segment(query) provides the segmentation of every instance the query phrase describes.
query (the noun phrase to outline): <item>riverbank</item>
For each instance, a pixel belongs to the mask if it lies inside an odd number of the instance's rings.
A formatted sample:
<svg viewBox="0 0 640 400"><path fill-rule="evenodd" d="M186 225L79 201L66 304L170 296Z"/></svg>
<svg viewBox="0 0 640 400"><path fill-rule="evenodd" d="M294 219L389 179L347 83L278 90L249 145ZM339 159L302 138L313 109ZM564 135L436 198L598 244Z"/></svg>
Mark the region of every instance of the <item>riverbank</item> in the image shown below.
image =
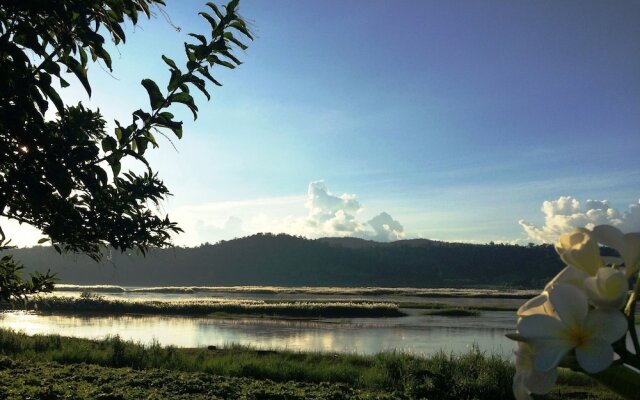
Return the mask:
<svg viewBox="0 0 640 400"><path fill-rule="evenodd" d="M114 285L88 285L56 284L55 291L63 292L68 291L77 292L88 291L100 293L151 293L174 294L272 294L276 295L291 294L313 295L378 296L392 295L411 297L441 297L464 298L489 298L526 299L537 295L537 290L523 290L508 288L403 288L367 287L291 287L269 286L178 286L156 287L125 287Z"/></svg>
<svg viewBox="0 0 640 400"><path fill-rule="evenodd" d="M7 330L0 330L0 395L9 400L29 398L120 399L147 398L203 399L208 398L285 399L404 399L421 398L453 400L463 398L482 400L511 399L511 380L514 372L512 364L500 357L486 355L477 350L462 354L437 354L426 358L400 353L382 353L371 356L257 350L240 346L218 349L181 349L156 345L145 346L123 341L116 337L97 341L61 337L53 335L29 336ZM558 386L548 398L553 399L589 398L593 400L618 400L575 372L562 372Z"/></svg>

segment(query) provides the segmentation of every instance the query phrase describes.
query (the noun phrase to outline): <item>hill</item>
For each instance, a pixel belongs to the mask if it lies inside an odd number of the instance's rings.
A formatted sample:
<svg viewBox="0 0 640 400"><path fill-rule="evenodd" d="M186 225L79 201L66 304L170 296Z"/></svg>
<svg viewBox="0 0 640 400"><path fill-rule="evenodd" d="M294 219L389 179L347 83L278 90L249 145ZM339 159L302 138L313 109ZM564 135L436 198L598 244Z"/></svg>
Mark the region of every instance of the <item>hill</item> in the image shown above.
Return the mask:
<svg viewBox="0 0 640 400"><path fill-rule="evenodd" d="M527 288L540 286L563 267L551 245L527 246L489 244L485 245L441 242L422 239L406 240L384 243L351 238L325 238L313 240L289 235L258 234L252 236L191 248L151 249L146 257L109 252L99 265L83 255L58 255L51 247L37 247L13 250L16 257L24 263L26 271L50 269L58 274L61 283L88 284L108 284L126 286L220 286L243 285L308 286L453 287L488 286L500 285Z"/></svg>

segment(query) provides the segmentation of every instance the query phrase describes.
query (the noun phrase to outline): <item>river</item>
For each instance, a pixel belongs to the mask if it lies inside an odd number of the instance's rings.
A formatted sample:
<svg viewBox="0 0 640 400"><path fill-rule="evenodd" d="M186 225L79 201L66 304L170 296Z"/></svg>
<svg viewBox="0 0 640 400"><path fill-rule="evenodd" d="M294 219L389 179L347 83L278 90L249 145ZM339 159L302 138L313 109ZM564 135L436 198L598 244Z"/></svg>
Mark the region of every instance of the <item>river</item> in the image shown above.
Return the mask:
<svg viewBox="0 0 640 400"><path fill-rule="evenodd" d="M516 319L514 311L481 311L478 316L453 317L423 315L424 309L402 309L408 316L391 318L351 318L302 320L277 318L237 318L125 315L121 316L50 314L21 311L7 311L0 315L0 327L12 329L30 334L59 334L65 336L96 339L117 335L124 339L149 344L153 342L180 347L227 346L233 344L239 344L261 349L280 349L318 352L372 354L385 351L400 351L423 355L433 354L439 351L461 353L476 345L482 351L512 359L513 343L503 335L514 330ZM423 298L417 300L452 304L515 305L524 301L511 299ZM197 295L148 295L137 294L106 294L107 297L121 298L172 299L197 298ZM254 295L233 297L258 299L273 299L274 295ZM393 301L393 298L376 296L375 301ZM288 295L288 299L302 300L312 298ZM319 296L326 300L339 300L331 296ZM417 299L401 298L405 301Z"/></svg>

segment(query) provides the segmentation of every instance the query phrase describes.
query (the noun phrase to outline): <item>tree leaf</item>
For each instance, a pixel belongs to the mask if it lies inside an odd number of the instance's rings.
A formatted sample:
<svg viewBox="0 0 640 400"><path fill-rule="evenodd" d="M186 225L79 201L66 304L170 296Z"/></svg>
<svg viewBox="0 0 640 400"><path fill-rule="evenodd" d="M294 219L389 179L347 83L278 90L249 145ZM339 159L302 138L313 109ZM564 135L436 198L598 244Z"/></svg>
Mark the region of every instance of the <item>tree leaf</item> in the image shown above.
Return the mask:
<svg viewBox="0 0 640 400"><path fill-rule="evenodd" d="M175 102L185 104L192 112L194 116L194 120L197 119L197 113L198 109L194 102L193 97L189 93L183 92L179 92L181 93L176 93L170 97L171 102Z"/></svg>
<svg viewBox="0 0 640 400"><path fill-rule="evenodd" d="M218 22L209 14L205 12L199 12L198 14L207 20L211 26L211 27L215 29L218 25Z"/></svg>
<svg viewBox="0 0 640 400"><path fill-rule="evenodd" d="M78 79L81 83L85 89L89 96L91 96L91 87L87 75L87 71L78 61L71 57L66 57L65 64L69 69Z"/></svg>
<svg viewBox="0 0 640 400"><path fill-rule="evenodd" d="M176 64L173 60L169 58L164 55L161 56L164 62L172 68L174 69L178 69L177 65Z"/></svg>
<svg viewBox="0 0 640 400"><path fill-rule="evenodd" d="M157 85L153 80L149 79L143 79L140 83L144 86L148 93L152 110L156 110L160 108L166 100L160 91Z"/></svg>
<svg viewBox="0 0 640 400"><path fill-rule="evenodd" d="M201 42L201 44L205 45L207 44L207 40L206 40L205 36L199 34L189 33L188 35L193 37L197 39Z"/></svg>
<svg viewBox="0 0 640 400"><path fill-rule="evenodd" d="M101 142L102 149L105 153L107 152L112 151L117 148L117 142L113 137L109 136L104 138Z"/></svg>

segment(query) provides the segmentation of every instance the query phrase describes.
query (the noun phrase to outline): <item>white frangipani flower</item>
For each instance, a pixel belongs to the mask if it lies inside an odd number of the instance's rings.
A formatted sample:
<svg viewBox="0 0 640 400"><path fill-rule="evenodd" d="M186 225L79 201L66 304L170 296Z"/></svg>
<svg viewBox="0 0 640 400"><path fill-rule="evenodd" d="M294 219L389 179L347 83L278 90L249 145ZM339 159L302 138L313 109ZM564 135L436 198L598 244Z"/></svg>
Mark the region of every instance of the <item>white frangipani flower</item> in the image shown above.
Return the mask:
<svg viewBox="0 0 640 400"><path fill-rule="evenodd" d="M515 365L516 369L516 373L513 379L513 390L516 400L533 400L529 393L540 394L544 394L549 392L555 384L558 376L557 369L552 369L548 371L540 371L535 369L533 363L534 352L532 346L526 343L518 342L518 348L515 352L516 358Z"/></svg>
<svg viewBox="0 0 640 400"><path fill-rule="evenodd" d="M597 307L620 309L625 303L628 291L628 282L624 272L611 268L600 268L594 277L589 277L584 280L584 286L585 292L590 302Z"/></svg>
<svg viewBox="0 0 640 400"><path fill-rule="evenodd" d="M617 250L625 264L625 269L627 278L637 272L640 267L640 232L623 234L619 229L609 225L600 225L593 228L591 235L593 239L602 244Z"/></svg>
<svg viewBox="0 0 640 400"><path fill-rule="evenodd" d="M558 284L548 290L548 297L555 315L541 314L528 315L519 319L517 326L518 332L534 349L533 365L535 370L548 371L554 369L571 350L575 350L577 362L587 373L595 373L606 369L613 361L614 353L611 344L622 337L627 331L627 322L624 316L620 311L613 309L601 309L589 310L586 294L572 285Z"/></svg>
<svg viewBox="0 0 640 400"><path fill-rule="evenodd" d="M640 232L625 234L611 226L601 225L589 230L580 228L571 233L561 236L554 247L567 266L547 284L541 294L529 300L518 309L517 334L506 335L519 343L516 353L516 372L513 383L513 391L517 400L532 400L532 394L541 394L549 392L557 377L557 367L569 353L586 373L599 373L610 367L617 351L622 365L636 367L639 359L638 346L634 341L635 352L629 353L622 342L629 327L627 317L632 321L629 304L634 295L629 296L629 281L636 277L640 268ZM609 374L600 375L599 379L609 386L620 392L620 382L617 370ZM619 257L601 257L599 243L618 251ZM637 398L637 386L625 386L625 398ZM620 311L629 298L629 303L625 309L626 316ZM621 349L613 348L614 343L623 345ZM630 383L628 375L623 381Z"/></svg>

